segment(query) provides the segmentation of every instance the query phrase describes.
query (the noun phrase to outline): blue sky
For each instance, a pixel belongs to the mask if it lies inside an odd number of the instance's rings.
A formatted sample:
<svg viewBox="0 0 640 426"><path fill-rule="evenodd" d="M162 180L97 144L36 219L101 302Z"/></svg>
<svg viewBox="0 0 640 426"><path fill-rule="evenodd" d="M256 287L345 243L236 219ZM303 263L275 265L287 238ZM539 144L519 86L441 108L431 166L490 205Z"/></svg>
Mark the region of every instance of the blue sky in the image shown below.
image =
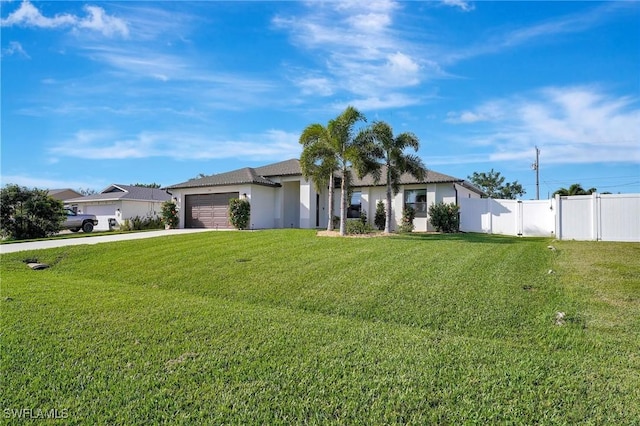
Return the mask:
<svg viewBox="0 0 640 426"><path fill-rule="evenodd" d="M157 183L168 186L204 174L212 174L299 157L299 134L309 123L325 123L351 104L372 120L385 120L397 133L409 131L417 135L421 143L419 154L428 168L461 178L493 169L527 189L524 198L535 198L535 145L540 148L540 198L574 183L608 192L640 193L640 2L486 2L448 1L216 2L119 1L38 2L1 1L1 182L41 188L91 188L99 191L112 183Z"/></svg>

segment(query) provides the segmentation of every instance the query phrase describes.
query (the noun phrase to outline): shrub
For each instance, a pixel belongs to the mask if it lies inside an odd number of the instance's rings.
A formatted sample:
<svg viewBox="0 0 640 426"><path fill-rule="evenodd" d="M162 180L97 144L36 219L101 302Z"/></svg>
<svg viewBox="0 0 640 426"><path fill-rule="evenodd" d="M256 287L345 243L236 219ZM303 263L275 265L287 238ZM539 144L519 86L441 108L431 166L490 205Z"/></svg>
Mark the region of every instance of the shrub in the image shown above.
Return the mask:
<svg viewBox="0 0 640 426"><path fill-rule="evenodd" d="M439 232L450 233L458 232L459 228L459 206L454 203L446 204L442 202L439 203L435 203L430 206L428 211L430 218L431 225Z"/></svg>
<svg viewBox="0 0 640 426"><path fill-rule="evenodd" d="M229 215L230 221L233 226L238 229L247 229L249 224L250 218L250 204L248 200L244 199L233 198L229 200Z"/></svg>
<svg viewBox="0 0 640 426"><path fill-rule="evenodd" d="M373 232L373 228L366 222L366 215L365 217L365 221L362 221L362 215L360 220L348 220L346 223L346 233L351 235L366 234Z"/></svg>
<svg viewBox="0 0 640 426"><path fill-rule="evenodd" d="M363 224L367 224L368 222L368 218L366 213L363 209L360 213L360 218L359 218L361 223Z"/></svg>
<svg viewBox="0 0 640 426"><path fill-rule="evenodd" d="M376 206L376 210L374 219L374 223L378 230L384 230L386 221L386 212L384 204L381 200L379 200Z"/></svg>
<svg viewBox="0 0 640 426"><path fill-rule="evenodd" d="M13 184L3 187L0 196L0 234L3 239L26 239L47 237L55 234L60 231L61 225L65 217L62 202L51 198L46 190L30 189Z"/></svg>
<svg viewBox="0 0 640 426"><path fill-rule="evenodd" d="M177 227L179 221L177 207L176 203L171 200L167 200L162 205L162 220L165 226L167 226L172 229Z"/></svg>
<svg viewBox="0 0 640 426"><path fill-rule="evenodd" d="M158 217L143 217L137 216L132 218L126 219L124 221L120 226L120 230L125 231L139 230L162 229L164 225L162 219Z"/></svg>
<svg viewBox="0 0 640 426"><path fill-rule="evenodd" d="M406 206L403 212L402 221L399 231L402 233L409 233L413 231L415 227L413 223L415 216L415 209L409 206Z"/></svg>

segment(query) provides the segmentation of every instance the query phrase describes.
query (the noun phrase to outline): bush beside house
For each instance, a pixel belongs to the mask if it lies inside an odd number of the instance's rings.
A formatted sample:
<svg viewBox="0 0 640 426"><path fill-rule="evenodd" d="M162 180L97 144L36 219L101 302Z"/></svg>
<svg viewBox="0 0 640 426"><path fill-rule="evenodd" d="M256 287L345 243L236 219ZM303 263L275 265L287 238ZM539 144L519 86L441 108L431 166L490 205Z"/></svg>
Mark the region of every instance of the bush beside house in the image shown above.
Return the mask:
<svg viewBox="0 0 640 426"><path fill-rule="evenodd" d="M251 210L249 201L245 199L233 198L229 200L229 219L232 225L236 228L242 230L247 229L249 224L250 218L250 210Z"/></svg>

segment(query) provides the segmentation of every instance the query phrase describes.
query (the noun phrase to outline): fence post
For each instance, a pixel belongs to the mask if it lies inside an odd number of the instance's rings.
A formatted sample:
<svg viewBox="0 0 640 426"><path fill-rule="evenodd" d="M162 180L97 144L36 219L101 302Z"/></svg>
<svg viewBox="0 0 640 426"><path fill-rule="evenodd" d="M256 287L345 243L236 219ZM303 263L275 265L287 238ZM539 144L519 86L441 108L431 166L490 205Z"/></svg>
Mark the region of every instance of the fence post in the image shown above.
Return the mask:
<svg viewBox="0 0 640 426"><path fill-rule="evenodd" d="M602 237L601 232L601 224L602 226L601 220L600 197L598 193L592 193L593 213L594 230L595 240L600 241Z"/></svg>
<svg viewBox="0 0 640 426"><path fill-rule="evenodd" d="M521 237L523 236L523 205L521 200L518 200L517 203L516 225L516 234Z"/></svg>
<svg viewBox="0 0 640 426"><path fill-rule="evenodd" d="M556 193L555 198L556 203L555 210L555 231L557 240L562 240L562 203L560 195Z"/></svg>

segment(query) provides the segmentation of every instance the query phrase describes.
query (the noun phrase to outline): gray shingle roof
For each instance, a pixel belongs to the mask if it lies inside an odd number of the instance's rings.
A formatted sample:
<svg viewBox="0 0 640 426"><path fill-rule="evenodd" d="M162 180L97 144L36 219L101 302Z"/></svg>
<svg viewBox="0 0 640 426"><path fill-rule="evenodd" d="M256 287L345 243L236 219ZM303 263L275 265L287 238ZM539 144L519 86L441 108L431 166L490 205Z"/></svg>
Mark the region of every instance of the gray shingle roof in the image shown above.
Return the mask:
<svg viewBox="0 0 640 426"><path fill-rule="evenodd" d="M171 189L246 184L255 184L276 187L281 185L269 179L271 177L301 175L300 161L297 158L288 160L256 168L244 168L228 172L192 180L167 187L167 189ZM447 175L430 170L428 170L424 180L419 181L409 174L404 174L401 179L401 184L440 183L457 183L466 187L473 191L481 194L483 192L466 181ZM381 182L375 183L372 175L368 175L361 179L354 177L353 183L353 187L382 186L386 185L386 174L383 166Z"/></svg>
<svg viewBox="0 0 640 426"><path fill-rule="evenodd" d="M220 186L244 184L252 184L275 187L281 186L258 173L257 169L247 167L244 168L228 172L191 180L182 183L169 186L167 189L189 188L196 187ZM259 169L264 169L270 166L266 166Z"/></svg>
<svg viewBox="0 0 640 426"><path fill-rule="evenodd" d="M255 170L259 175L267 177L280 176L302 175L299 159L292 159L288 160L272 164L256 168Z"/></svg>
<svg viewBox="0 0 640 426"><path fill-rule="evenodd" d="M79 202L102 201L114 201L118 200L139 201L165 201L169 200L171 196L161 189L135 186L128 185L112 184L99 193L83 197L74 198L66 201L75 203Z"/></svg>
<svg viewBox="0 0 640 426"><path fill-rule="evenodd" d="M418 180L408 173L403 174L400 181L401 184L435 183L457 183L463 180L454 177L430 170L427 170L424 180ZM353 177L352 185L357 187L372 186L386 186L386 167L383 166L381 172L381 178L379 182L374 182L374 177L370 175L364 176L361 180L356 176Z"/></svg>
<svg viewBox="0 0 640 426"><path fill-rule="evenodd" d="M483 194L482 191L467 181L431 170L427 170L424 180L419 180L407 173L403 174L400 180L400 184L418 184L441 183L456 183L463 186L476 193ZM383 165L381 172L381 180L375 184L373 176L368 175L360 179L356 176L353 177L352 184L353 187L386 186L386 167Z"/></svg>

